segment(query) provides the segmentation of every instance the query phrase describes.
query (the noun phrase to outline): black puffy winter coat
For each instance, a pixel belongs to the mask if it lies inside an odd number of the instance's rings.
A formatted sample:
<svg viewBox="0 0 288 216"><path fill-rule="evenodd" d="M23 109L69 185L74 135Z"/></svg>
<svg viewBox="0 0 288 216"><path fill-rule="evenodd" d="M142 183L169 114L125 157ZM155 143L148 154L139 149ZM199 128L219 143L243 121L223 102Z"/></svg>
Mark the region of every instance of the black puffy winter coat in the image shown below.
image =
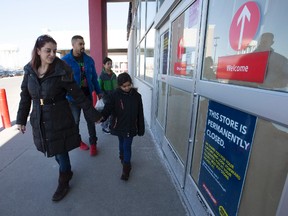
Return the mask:
<svg viewBox="0 0 288 216"><path fill-rule="evenodd" d="M93 121L98 121L101 117L100 113L96 111L89 100L87 100L82 91L73 80L73 74L71 68L58 58L56 58L53 63L54 67L47 75L40 79L37 76L30 63L24 67L24 76L21 88L20 100L16 123L22 125L26 125L32 102L32 111L30 117L30 121L33 132L33 138L37 149L50 157L54 156L56 154L67 152L75 148L79 147L80 141L80 136L67 100L66 99L67 94L72 96L77 104L83 109L85 115Z"/></svg>
<svg viewBox="0 0 288 216"><path fill-rule="evenodd" d="M111 121L110 128L112 136L113 135L128 137L132 137L138 135L140 136L144 135L145 129L143 109L142 98L140 94L133 88L128 93L121 90L121 88L117 88L113 93L108 96L108 100L101 114L106 118L110 115L112 116Z"/></svg>

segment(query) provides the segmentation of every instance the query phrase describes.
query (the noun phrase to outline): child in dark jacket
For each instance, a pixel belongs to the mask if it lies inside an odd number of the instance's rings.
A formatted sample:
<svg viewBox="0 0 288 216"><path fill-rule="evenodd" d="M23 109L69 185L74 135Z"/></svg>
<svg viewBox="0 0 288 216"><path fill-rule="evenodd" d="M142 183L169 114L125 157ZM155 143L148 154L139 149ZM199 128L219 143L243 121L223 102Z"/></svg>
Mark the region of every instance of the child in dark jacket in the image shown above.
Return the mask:
<svg viewBox="0 0 288 216"><path fill-rule="evenodd" d="M137 135L139 136L143 136L145 131L144 117L143 110L142 98L140 93L138 93L136 89L132 87L132 80L128 73L122 73L117 77L118 87L109 97L102 112L105 121L111 114L111 120L110 131L112 135L118 136L119 142L119 157L121 161L123 167L121 179L126 181L128 180L131 168L131 162L132 145L133 137Z"/></svg>

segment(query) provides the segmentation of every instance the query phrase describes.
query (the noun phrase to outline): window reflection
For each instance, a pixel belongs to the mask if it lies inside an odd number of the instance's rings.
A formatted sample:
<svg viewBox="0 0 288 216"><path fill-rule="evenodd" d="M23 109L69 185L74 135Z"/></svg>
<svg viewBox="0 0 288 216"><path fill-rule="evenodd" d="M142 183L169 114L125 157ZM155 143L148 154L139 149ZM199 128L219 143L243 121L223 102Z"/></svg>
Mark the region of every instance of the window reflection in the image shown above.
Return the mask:
<svg viewBox="0 0 288 216"><path fill-rule="evenodd" d="M258 52L269 51L269 55L267 71L265 78L265 80L263 84L259 85L259 87L267 88L276 90L280 90L282 89L288 91L288 61L286 57L278 53L273 49L274 39L274 34L270 32L265 32L260 36L259 43L257 47L254 52Z"/></svg>
<svg viewBox="0 0 288 216"><path fill-rule="evenodd" d="M200 17L200 0L198 0L192 5L181 15L172 23L172 37L171 66L171 75L180 76L184 76L192 78L195 68L196 58L196 54L198 43L199 28L198 25Z"/></svg>
<svg viewBox="0 0 288 216"><path fill-rule="evenodd" d="M137 56L136 57L136 67L135 76L140 76L140 49L139 45L136 49Z"/></svg>
<svg viewBox="0 0 288 216"><path fill-rule="evenodd" d="M145 70L146 68L145 75L145 80L150 83L152 84L153 80L154 66L154 57L155 37L155 29L152 27L147 34L146 39L146 63Z"/></svg>
<svg viewBox="0 0 288 216"><path fill-rule="evenodd" d="M140 63L139 67L140 71L140 78L144 79L145 75L145 39L143 39L140 44L140 60L139 58Z"/></svg>
<svg viewBox="0 0 288 216"><path fill-rule="evenodd" d="M138 17L140 25L139 24L137 33L141 35L139 35L140 45L139 43L140 49L138 53L139 60L137 64L138 70L139 68L138 74L139 78L140 78L152 84L153 83L154 63L154 57L155 35L155 30L153 26L151 27L149 31L147 31L147 23L152 25L152 20L154 19L156 12L155 6L156 2L155 0L148 1L144 0L141 0L138 6ZM145 15L149 12L150 13L148 17ZM154 6L154 8L151 7Z"/></svg>
<svg viewBox="0 0 288 216"><path fill-rule="evenodd" d="M203 63L202 79L218 82L246 86L271 90L284 91L288 92L288 49L285 45L288 37L288 31L284 28L275 28L275 23L281 23L281 20L285 20L287 16L287 12L284 8L288 8L288 2L283 0L277 0L272 2L267 0L254 2L248 2L244 0L229 1L223 0L211 0L209 4L207 28L206 31L205 57ZM239 10L241 11L244 6L247 6L250 17L250 23L254 17L254 26L250 30L245 32L244 27L239 33L236 27L233 27L234 22L236 22L242 17L237 17ZM248 73L241 73L238 69L244 65L249 66ZM263 8L269 8L269 13L264 14ZM219 76L224 69L227 77ZM257 21L258 15L255 8L259 8L259 24ZM240 20L243 26L250 24ZM237 40L233 40L234 35L238 36ZM251 34L250 38L244 34ZM267 54L267 60L263 55ZM230 62L231 58L233 60L231 65ZM227 66L226 70L222 65ZM230 71L229 65L233 69ZM255 35L250 33L254 31ZM249 8L250 4L254 5Z"/></svg>
<svg viewBox="0 0 288 216"><path fill-rule="evenodd" d="M158 11L160 7L161 7L165 0L159 0L157 1L158 3Z"/></svg>
<svg viewBox="0 0 288 216"><path fill-rule="evenodd" d="M163 82L159 82L158 85L158 91L157 112L156 117L157 115L157 119L162 127L164 128L165 114L165 107L166 89L167 84Z"/></svg>
<svg viewBox="0 0 288 216"><path fill-rule="evenodd" d="M146 24L147 22L147 27L148 29L151 25L155 16L156 12L156 0L147 0L147 19Z"/></svg>
<svg viewBox="0 0 288 216"><path fill-rule="evenodd" d="M140 30L141 28L141 18L140 13L141 15L140 11L141 7L139 3L137 10L137 34L136 39L137 37L137 42L138 44L141 38Z"/></svg>
<svg viewBox="0 0 288 216"><path fill-rule="evenodd" d="M166 31L166 32L162 34L160 38L161 42L160 49L161 50L160 55L160 74L167 74L168 62L168 57L169 41L169 31Z"/></svg>
<svg viewBox="0 0 288 216"><path fill-rule="evenodd" d="M169 87L168 94L167 116L166 131L166 136L169 141L170 142L183 163L184 163L186 156L190 130L191 114L191 110L192 98L191 93L183 91L179 89L173 87ZM185 113L185 115L179 115L179 113Z"/></svg>
<svg viewBox="0 0 288 216"><path fill-rule="evenodd" d="M142 38L144 36L146 29L146 0L142 0L141 3L141 25L140 23L141 27L140 34L141 34L140 38Z"/></svg>

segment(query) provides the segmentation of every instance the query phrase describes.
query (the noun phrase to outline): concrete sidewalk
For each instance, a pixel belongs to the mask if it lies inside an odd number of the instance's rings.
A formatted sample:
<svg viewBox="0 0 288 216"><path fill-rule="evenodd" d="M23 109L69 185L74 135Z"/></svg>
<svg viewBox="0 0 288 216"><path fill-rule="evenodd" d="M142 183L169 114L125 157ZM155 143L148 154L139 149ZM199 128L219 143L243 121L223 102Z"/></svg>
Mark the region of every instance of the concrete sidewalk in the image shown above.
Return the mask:
<svg viewBox="0 0 288 216"><path fill-rule="evenodd" d="M32 139L30 123L28 123L25 135L18 133L15 126L0 131L0 216L7 216L81 216L89 216L93 215L104 216L175 216L189 215L174 185L173 180L163 160L161 153L157 148L148 128L144 137L135 137L133 144L132 157L132 167L131 176L127 182L120 180L121 172L121 164L118 158L118 141L115 136L104 134L101 130L101 126L97 125L98 144L99 154L95 157L91 157L88 151L83 151L78 148L70 152L71 163L74 174L70 184L71 188L67 196L59 202L52 202L51 198L57 186L58 166L54 158L47 158L41 153L36 150ZM85 121L81 119L80 126L81 134L84 141L88 143L88 135Z"/></svg>

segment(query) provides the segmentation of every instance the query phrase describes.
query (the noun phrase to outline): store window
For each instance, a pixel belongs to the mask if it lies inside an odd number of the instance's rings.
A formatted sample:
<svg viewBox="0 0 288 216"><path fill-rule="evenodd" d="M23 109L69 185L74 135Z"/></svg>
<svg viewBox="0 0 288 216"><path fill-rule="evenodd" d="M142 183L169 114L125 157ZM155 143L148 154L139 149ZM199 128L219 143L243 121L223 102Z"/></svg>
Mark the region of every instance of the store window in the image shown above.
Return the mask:
<svg viewBox="0 0 288 216"><path fill-rule="evenodd" d="M140 11L141 11L140 16L141 17L140 24L140 37L141 39L144 35L146 31L146 0L141 0Z"/></svg>
<svg viewBox="0 0 288 216"><path fill-rule="evenodd" d="M165 103L167 88L167 84L164 82L158 82L158 89L157 106L157 111L156 116L158 121L162 128L164 128L165 124L165 112L166 106L165 108L166 103Z"/></svg>
<svg viewBox="0 0 288 216"><path fill-rule="evenodd" d="M221 135L221 129L214 133L209 132L211 136L213 135L215 141L219 141L216 148L212 147L205 142L205 136L208 127L212 131L211 127L220 129L216 119L216 115L214 112L214 118L210 116L209 127L206 124L209 113L208 109L210 101L206 98L200 97L197 119L196 135L192 160L192 166L190 172L191 176L198 185L199 188L203 188L203 183L199 184L200 174L203 169L209 170L210 174L209 181L205 182L214 182L219 191L226 191L222 197L206 185L207 191L210 191L212 197L217 201L218 205L222 201L229 200L229 206L222 206L221 208L226 210L235 203L234 213L236 212L238 203L231 198L231 194L228 190L228 185L232 185L233 195L235 197L236 186L239 181L244 181L243 191L239 196L239 206L238 215L276 215L277 208L281 197L288 171L288 157L287 159L288 149L287 141L288 139L288 128L272 122L263 119L258 117L256 123L253 140L250 144L250 160L248 157L246 174L238 175L237 165L243 164L243 158L240 160L230 155L243 153L240 144L237 151L232 150L227 156L223 157L223 153L219 155L224 150L220 144L220 139L225 139L225 134ZM203 168L203 156L212 164ZM226 123L228 122L228 117L230 117L229 123L231 123L231 117L237 117L226 112L225 111ZM206 199L210 202L212 200L210 197ZM230 133L235 130L230 128ZM235 145L232 141L229 145ZM250 207L253 202L253 208ZM206 155L202 153L206 151ZM224 166L221 166L222 161ZM220 212L216 211L217 215Z"/></svg>
<svg viewBox="0 0 288 216"><path fill-rule="evenodd" d="M134 72L134 76L135 76L139 77L140 75L140 47L138 47L140 46L136 47L136 55L137 53L136 58L136 71Z"/></svg>
<svg viewBox="0 0 288 216"><path fill-rule="evenodd" d="M151 84L153 83L154 69L154 57L155 35L155 30L153 26L151 26L149 30L148 26L153 25L153 20L155 16L156 12L155 5L156 7L156 1L154 0L149 1L143 0L142 0L138 6L138 17L140 25L138 27L138 31L136 31L140 33L140 39L139 37L140 42L139 47L140 45L140 53L139 66L138 77L144 80L148 83ZM147 13L149 13L149 16L147 16Z"/></svg>
<svg viewBox="0 0 288 216"><path fill-rule="evenodd" d="M137 26L136 24L137 30L137 34L136 36L137 40L137 44L140 42L141 38L141 31L140 33L141 29L141 14L140 16L141 12L141 10L140 1L137 8Z"/></svg>
<svg viewBox="0 0 288 216"><path fill-rule="evenodd" d="M145 38L141 41L140 46L140 51L139 56L140 54L139 65L139 75L141 79L144 79L145 77Z"/></svg>
<svg viewBox="0 0 288 216"><path fill-rule="evenodd" d="M168 66L168 57L169 41L169 31L167 31L161 35L160 40L160 47L161 45L160 51L161 49L160 56L160 74L167 74Z"/></svg>
<svg viewBox="0 0 288 216"><path fill-rule="evenodd" d="M287 19L287 14L288 2L284 0L277 0L273 1L265 0L248 1L242 0L229 1L223 0L211 0L209 3L208 18L206 34L205 57L203 61L203 68L202 79L217 82L271 90L288 92L288 50L287 45L288 32L287 28L278 28L276 23L281 23Z"/></svg>
<svg viewBox="0 0 288 216"><path fill-rule="evenodd" d="M156 0L147 0L147 18L146 22L147 24L147 28L149 28L153 22L154 18L156 14Z"/></svg>
<svg viewBox="0 0 288 216"><path fill-rule="evenodd" d="M158 7L157 5L158 11L162 5L163 4L165 0L159 0L157 1Z"/></svg>
<svg viewBox="0 0 288 216"><path fill-rule="evenodd" d="M158 85L157 110L156 116L158 121L162 128L166 127L165 126L165 113L166 107L165 109L166 102L167 86L166 82L158 81ZM169 32L167 29L160 37L160 53L159 68L158 73L161 74L167 74L168 66L168 58L169 38Z"/></svg>
<svg viewBox="0 0 288 216"><path fill-rule="evenodd" d="M193 3L189 8L176 19L172 23L172 35L171 42L172 40L171 51L171 68L170 66L171 75L178 76L183 76L188 78L192 78L195 72L196 60L196 54L198 47L199 24L200 16L200 11L201 7L200 0Z"/></svg>
<svg viewBox="0 0 288 216"><path fill-rule="evenodd" d="M139 62L139 70L138 77L142 79L151 84L153 83L154 69L154 57L155 37L155 29L152 27L148 32L147 34L142 40L140 44L140 48L139 57L140 57Z"/></svg>
<svg viewBox="0 0 288 216"><path fill-rule="evenodd" d="M191 93L187 92L171 86L169 86L168 89L167 117L166 130L166 136L173 148L175 150L184 165L187 153L188 144L190 129L190 122L192 98ZM182 115L178 114L182 113Z"/></svg>
<svg viewBox="0 0 288 216"><path fill-rule="evenodd" d="M155 38L155 29L153 28L151 28L147 34L146 39L145 59L145 78L143 79L152 84L153 80L154 68L154 56Z"/></svg>

